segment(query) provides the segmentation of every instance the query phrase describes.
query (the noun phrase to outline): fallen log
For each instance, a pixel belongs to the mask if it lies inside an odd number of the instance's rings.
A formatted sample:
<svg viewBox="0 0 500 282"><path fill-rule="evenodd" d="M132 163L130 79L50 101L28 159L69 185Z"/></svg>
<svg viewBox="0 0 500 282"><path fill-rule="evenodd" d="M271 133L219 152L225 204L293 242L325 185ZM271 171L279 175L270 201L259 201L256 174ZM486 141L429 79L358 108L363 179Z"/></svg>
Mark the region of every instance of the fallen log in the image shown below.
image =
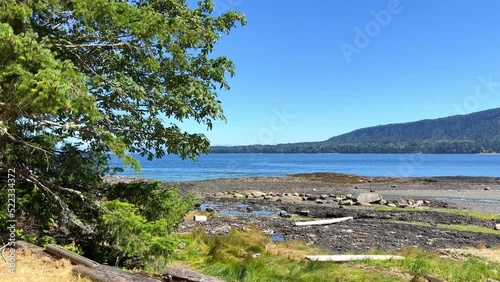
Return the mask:
<svg viewBox="0 0 500 282"><path fill-rule="evenodd" d="M83 265L90 268L94 268L100 265L100 264L94 261L67 250L60 247L56 245L50 244L45 247L45 251L57 257L69 259L73 264L82 265Z"/></svg>
<svg viewBox="0 0 500 282"><path fill-rule="evenodd" d="M167 276L168 281L174 281L183 280L193 282L225 282L216 278L204 275L186 268L175 266L173 266L169 268L163 273L163 277Z"/></svg>
<svg viewBox="0 0 500 282"><path fill-rule="evenodd" d="M73 268L73 272L82 277L85 277L89 279L94 282L157 282L159 281L137 274L130 273L117 268L105 265L100 265L96 267L92 268L87 267L82 265L77 265Z"/></svg>
<svg viewBox="0 0 500 282"><path fill-rule="evenodd" d="M306 221L296 222L295 225L298 226L320 225L324 225L342 222L345 221L351 220L354 218L352 217L343 217L341 218L337 218L321 220L310 221Z"/></svg>
<svg viewBox="0 0 500 282"><path fill-rule="evenodd" d="M340 262L344 262L362 260L390 260L403 259L405 258L401 256L385 255L312 255L310 256L306 256L306 259L312 261L323 261Z"/></svg>

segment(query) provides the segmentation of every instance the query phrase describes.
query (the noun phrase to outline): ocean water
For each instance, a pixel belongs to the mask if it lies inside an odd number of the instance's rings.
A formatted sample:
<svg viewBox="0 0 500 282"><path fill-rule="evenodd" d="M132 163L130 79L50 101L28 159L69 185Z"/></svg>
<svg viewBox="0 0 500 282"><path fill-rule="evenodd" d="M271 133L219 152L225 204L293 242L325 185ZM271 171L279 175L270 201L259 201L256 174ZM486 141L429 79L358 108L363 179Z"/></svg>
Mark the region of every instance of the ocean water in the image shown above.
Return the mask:
<svg viewBox="0 0 500 282"><path fill-rule="evenodd" d="M142 172L137 174L130 168L117 175L130 176L136 176L165 181L184 181L223 178L266 176L286 176L286 174L320 172L331 172L346 173L370 176L414 177L423 176L481 176L500 177L500 155L440 155L430 154L212 154L208 155L201 155L196 163L190 159L182 160L177 156L169 155L163 158L150 161L137 155L133 155L141 162ZM121 166L121 161L112 157L111 164L115 166Z"/></svg>

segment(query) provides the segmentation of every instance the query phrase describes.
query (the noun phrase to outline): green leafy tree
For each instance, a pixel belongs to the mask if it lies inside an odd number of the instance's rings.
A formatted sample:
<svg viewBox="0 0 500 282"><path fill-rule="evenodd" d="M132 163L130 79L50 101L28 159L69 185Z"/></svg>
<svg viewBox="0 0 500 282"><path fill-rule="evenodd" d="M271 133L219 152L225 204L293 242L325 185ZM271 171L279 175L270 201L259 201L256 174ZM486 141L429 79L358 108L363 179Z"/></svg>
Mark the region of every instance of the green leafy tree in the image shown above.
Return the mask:
<svg viewBox="0 0 500 282"><path fill-rule="evenodd" d="M100 197L104 192L100 189L103 175L112 171L108 164L109 152L120 157L126 165L139 169L139 163L128 153L137 153L150 159L159 158L167 154L177 154L184 158L192 158L209 151L209 140L202 134L184 132L178 124L187 119L192 119L211 128L214 120L225 120L217 93L220 88L230 89L226 78L234 75L234 65L230 59L212 54L219 39L239 23L245 24L244 15L231 10L218 16L213 16L214 4L209 0L199 1L196 7L190 8L184 0L136 0L130 1L108 0L0 0L0 174L5 179L8 169L15 169L20 197L27 196L29 200L19 202L21 217L36 217L42 210L61 213L56 223L52 215L38 218L45 227L55 226L76 229L82 234L96 234L96 223L89 219L110 208L102 205ZM123 211L133 211L137 208L122 204ZM5 196L6 192L3 184L1 194Z"/></svg>

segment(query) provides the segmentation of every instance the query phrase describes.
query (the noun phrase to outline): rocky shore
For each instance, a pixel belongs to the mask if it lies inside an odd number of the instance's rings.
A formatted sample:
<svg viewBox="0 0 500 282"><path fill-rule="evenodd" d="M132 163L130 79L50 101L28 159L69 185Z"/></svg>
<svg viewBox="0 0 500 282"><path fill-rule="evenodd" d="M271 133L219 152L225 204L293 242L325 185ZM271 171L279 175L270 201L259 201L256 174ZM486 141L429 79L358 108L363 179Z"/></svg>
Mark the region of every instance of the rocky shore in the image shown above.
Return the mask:
<svg viewBox="0 0 500 282"><path fill-rule="evenodd" d="M426 249L438 249L470 247L500 247L500 213L500 178L468 177L398 178L376 177L368 177L330 173L319 173L277 177L265 177L209 180L180 183L181 192L195 194L202 199L202 204L192 213L207 216L208 220L198 222L189 217L178 227L178 232L189 232L201 227L209 234L225 234L232 228L242 229L251 226L256 226L275 241L296 240L339 253L352 252L363 252L374 249L390 251L411 247ZM331 218L352 217L352 220L330 225L296 226L297 221ZM480 218L466 211L486 213L492 217ZM166 183L167 187L173 183Z"/></svg>
<svg viewBox="0 0 500 282"><path fill-rule="evenodd" d="M278 178L270 177L231 179L221 179L181 183L182 191L195 194L203 198L203 204L197 209L208 216L207 222L196 222L188 219L179 226L178 232L188 232L201 227L209 234L225 234L232 228L245 228L252 225L257 227L275 240L298 240L336 252L364 252L371 249L396 250L408 247L416 247L424 249L435 249L471 247L493 247L500 246L500 231L496 230L500 221L500 178L450 177L418 178L378 178L336 174L311 174ZM304 220L345 217L352 216L353 220L330 225L314 226L295 226L295 221ZM493 215L489 220L466 215L469 210ZM486 232L458 231L456 226L476 227ZM452 211L465 211L455 215Z"/></svg>

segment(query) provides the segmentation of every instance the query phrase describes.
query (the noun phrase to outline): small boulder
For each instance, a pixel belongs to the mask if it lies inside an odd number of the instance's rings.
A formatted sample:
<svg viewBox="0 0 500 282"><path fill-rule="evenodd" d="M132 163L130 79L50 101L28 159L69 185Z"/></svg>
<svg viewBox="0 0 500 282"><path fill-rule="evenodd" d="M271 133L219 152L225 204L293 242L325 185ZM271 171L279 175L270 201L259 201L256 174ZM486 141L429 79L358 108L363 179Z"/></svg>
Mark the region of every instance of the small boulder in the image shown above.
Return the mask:
<svg viewBox="0 0 500 282"><path fill-rule="evenodd" d="M495 230L499 230L500 232L500 224L496 224L495 226Z"/></svg>
<svg viewBox="0 0 500 282"><path fill-rule="evenodd" d="M387 206L392 207L397 207L397 205L393 203L388 203Z"/></svg>
<svg viewBox="0 0 500 282"><path fill-rule="evenodd" d="M350 206L354 205L353 204L353 201L351 200L344 200L338 203L341 205Z"/></svg>
<svg viewBox="0 0 500 282"><path fill-rule="evenodd" d="M318 196L314 195L311 195L307 197L307 200L310 201L314 201L318 199Z"/></svg>
<svg viewBox="0 0 500 282"><path fill-rule="evenodd" d="M388 201L383 199L379 201L378 204L383 205L387 205L388 203Z"/></svg>
<svg viewBox="0 0 500 282"><path fill-rule="evenodd" d="M325 194L321 194L323 195L320 195L320 199L324 200L328 198L329 196Z"/></svg>
<svg viewBox="0 0 500 282"><path fill-rule="evenodd" d="M347 199L353 199L353 195L351 194L346 194L345 197Z"/></svg>
<svg viewBox="0 0 500 282"><path fill-rule="evenodd" d="M208 212L213 212L216 210L212 207L207 207L205 210Z"/></svg>
<svg viewBox="0 0 500 282"><path fill-rule="evenodd" d="M397 207L402 208L406 208L409 204L406 200L402 199L398 199L396 203Z"/></svg>
<svg viewBox="0 0 500 282"><path fill-rule="evenodd" d="M359 194L357 198L356 197L357 202L361 202L372 203L382 200L382 198L380 194L376 193L362 193L360 194Z"/></svg>
<svg viewBox="0 0 500 282"><path fill-rule="evenodd" d="M294 194L293 192L293 196L297 197L302 196L298 194L300 193L295 192Z"/></svg>
<svg viewBox="0 0 500 282"><path fill-rule="evenodd" d="M487 191L492 189L489 187L485 187L484 190Z"/></svg>
<svg viewBox="0 0 500 282"><path fill-rule="evenodd" d="M372 206L370 203L366 202L358 202L357 201L358 205L366 207L368 207Z"/></svg>
<svg viewBox="0 0 500 282"><path fill-rule="evenodd" d="M291 216L289 213L283 210L281 212L280 210L279 216L285 218L290 218Z"/></svg>
<svg viewBox="0 0 500 282"><path fill-rule="evenodd" d="M319 199L315 200L315 203L318 204L322 204L325 202L323 200Z"/></svg>
<svg viewBox="0 0 500 282"><path fill-rule="evenodd" d="M370 192L373 192L371 193L375 192L375 189L370 189Z"/></svg>
<svg viewBox="0 0 500 282"><path fill-rule="evenodd" d="M397 188L397 185L391 185L391 188Z"/></svg>
<svg viewBox="0 0 500 282"><path fill-rule="evenodd" d="M304 216L308 216L310 215L310 211L308 210L302 210L298 212L299 215Z"/></svg>

